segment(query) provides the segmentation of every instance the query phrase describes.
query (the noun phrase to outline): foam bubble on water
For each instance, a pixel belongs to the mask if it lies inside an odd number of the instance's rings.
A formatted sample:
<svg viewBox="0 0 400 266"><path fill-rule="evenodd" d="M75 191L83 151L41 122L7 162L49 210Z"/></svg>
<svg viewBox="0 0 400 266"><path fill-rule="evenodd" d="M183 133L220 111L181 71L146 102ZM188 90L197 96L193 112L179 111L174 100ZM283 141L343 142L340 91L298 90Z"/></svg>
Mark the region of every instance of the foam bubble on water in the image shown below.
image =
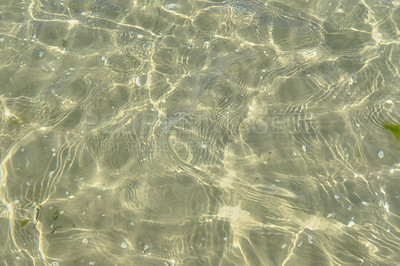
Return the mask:
<svg viewBox="0 0 400 266"><path fill-rule="evenodd" d="M351 220L348 224L348 227L351 227L355 225L355 222Z"/></svg>
<svg viewBox="0 0 400 266"><path fill-rule="evenodd" d="M82 241L84 244L88 244L88 239L87 238L83 238Z"/></svg>
<svg viewBox="0 0 400 266"><path fill-rule="evenodd" d="M307 237L308 237L308 242L311 244L313 244L313 239L312 241L313 237L310 233Z"/></svg>
<svg viewBox="0 0 400 266"><path fill-rule="evenodd" d="M384 151L380 150L382 151L379 151L378 156L380 159L384 158Z"/></svg>
<svg viewBox="0 0 400 266"><path fill-rule="evenodd" d="M302 148L305 153L307 150L306 146L304 145L303 144Z"/></svg>
<svg viewBox="0 0 400 266"><path fill-rule="evenodd" d="M138 86L142 86L141 85L140 77L136 77L135 81Z"/></svg>
<svg viewBox="0 0 400 266"><path fill-rule="evenodd" d="M128 247L127 243L123 242L121 244L121 248L126 249Z"/></svg>
<svg viewBox="0 0 400 266"><path fill-rule="evenodd" d="M327 216L327 218L335 218L336 214L334 213L329 213Z"/></svg>
<svg viewBox="0 0 400 266"><path fill-rule="evenodd" d="M390 211L389 208L389 204L387 202L384 204L384 208L389 212Z"/></svg>
<svg viewBox="0 0 400 266"><path fill-rule="evenodd" d="M173 3L170 3L167 7L168 10L171 11L175 12L175 7L176 9L177 4Z"/></svg>

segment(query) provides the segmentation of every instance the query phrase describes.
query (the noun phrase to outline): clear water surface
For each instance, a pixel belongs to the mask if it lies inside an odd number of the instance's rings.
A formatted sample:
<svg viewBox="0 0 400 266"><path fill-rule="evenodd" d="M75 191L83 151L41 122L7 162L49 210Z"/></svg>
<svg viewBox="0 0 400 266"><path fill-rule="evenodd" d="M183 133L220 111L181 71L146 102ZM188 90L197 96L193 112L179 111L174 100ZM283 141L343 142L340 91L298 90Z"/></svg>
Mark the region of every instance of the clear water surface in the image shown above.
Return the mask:
<svg viewBox="0 0 400 266"><path fill-rule="evenodd" d="M383 124L400 124L399 102L400 66L400 2L396 0L277 0L273 1L167 0L0 0L0 265L398 265L400 261L400 161L398 140Z"/></svg>

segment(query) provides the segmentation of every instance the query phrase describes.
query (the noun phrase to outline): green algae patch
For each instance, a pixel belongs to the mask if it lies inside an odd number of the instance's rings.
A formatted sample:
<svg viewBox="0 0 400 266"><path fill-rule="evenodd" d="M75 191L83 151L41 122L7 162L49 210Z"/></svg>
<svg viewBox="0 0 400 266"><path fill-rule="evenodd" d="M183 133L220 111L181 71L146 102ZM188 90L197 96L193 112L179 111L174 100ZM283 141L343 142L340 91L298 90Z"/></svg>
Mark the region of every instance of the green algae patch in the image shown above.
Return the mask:
<svg viewBox="0 0 400 266"><path fill-rule="evenodd" d="M28 218L26 219L25 219L20 222L20 226L23 227L32 220Z"/></svg>
<svg viewBox="0 0 400 266"><path fill-rule="evenodd" d="M392 133L395 137L397 141L400 141L400 125L390 124L385 124L384 122L383 127L386 129L392 132Z"/></svg>

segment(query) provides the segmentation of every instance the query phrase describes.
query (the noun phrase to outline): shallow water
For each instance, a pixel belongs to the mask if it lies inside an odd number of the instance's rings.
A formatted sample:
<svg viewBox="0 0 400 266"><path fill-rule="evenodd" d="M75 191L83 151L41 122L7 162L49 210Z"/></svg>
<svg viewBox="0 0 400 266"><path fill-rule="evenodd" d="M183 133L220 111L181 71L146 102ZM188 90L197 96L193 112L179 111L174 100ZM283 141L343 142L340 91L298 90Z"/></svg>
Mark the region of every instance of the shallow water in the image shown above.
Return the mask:
<svg viewBox="0 0 400 266"><path fill-rule="evenodd" d="M53 1L30 1L0 1L0 265L398 265L400 240L399 235L400 219L399 144L395 137L383 124L399 125L400 1L354 1L181 1L75 0Z"/></svg>

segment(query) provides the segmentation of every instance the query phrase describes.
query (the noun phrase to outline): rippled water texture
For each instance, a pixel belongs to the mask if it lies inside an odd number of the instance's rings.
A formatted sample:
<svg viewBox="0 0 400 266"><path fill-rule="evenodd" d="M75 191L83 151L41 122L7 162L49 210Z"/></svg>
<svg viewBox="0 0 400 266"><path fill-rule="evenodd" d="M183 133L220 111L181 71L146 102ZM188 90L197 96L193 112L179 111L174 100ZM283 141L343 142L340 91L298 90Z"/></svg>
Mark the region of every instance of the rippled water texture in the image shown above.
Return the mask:
<svg viewBox="0 0 400 266"><path fill-rule="evenodd" d="M396 0L312 0L240 1L48 0L2 0L0 6L0 265L346 265L398 265L400 258L400 182L399 129L400 2Z"/></svg>

